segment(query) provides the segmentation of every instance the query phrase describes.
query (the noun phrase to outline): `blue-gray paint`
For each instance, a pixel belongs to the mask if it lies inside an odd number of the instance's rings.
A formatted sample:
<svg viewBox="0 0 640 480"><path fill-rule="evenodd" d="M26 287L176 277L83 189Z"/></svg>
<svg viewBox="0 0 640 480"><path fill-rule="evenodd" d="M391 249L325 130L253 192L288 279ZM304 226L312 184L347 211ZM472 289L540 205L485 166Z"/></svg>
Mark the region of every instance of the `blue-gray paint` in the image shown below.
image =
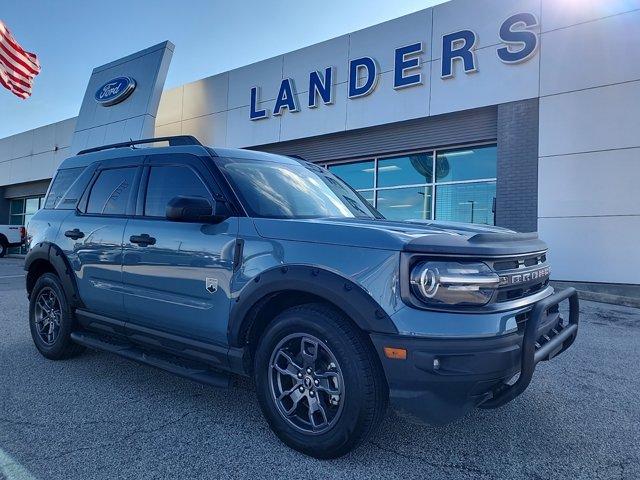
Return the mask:
<svg viewBox="0 0 640 480"><path fill-rule="evenodd" d="M181 223L138 217L111 217L82 215L75 211L42 210L34 216L30 226L34 244L51 240L60 246L69 260L78 284L79 294L87 309L142 326L216 344L226 344L229 312L245 287L262 273L275 267L290 265L308 265L334 273L361 288L390 317L398 331L409 335L443 337L479 337L503 335L515 329L514 317L522 308L500 313L476 314L447 314L408 307L400 297L400 252L414 240L432 237L440 244L445 236L464 242L477 233L497 232L503 235L504 230L491 227L432 222L414 223L379 220L339 219L290 220L232 217L216 225ZM66 160L61 168L69 168L118 155L133 157L130 150L99 152ZM164 153L168 150L201 156L205 150L201 147L167 147L154 149L154 153ZM156 238L156 244L143 247L131 244L128 237L145 233ZM236 238L245 241L241 267L234 268L233 257ZM219 149L218 155L259 156L264 154ZM68 239L63 232L76 228L85 232L85 236L77 240ZM217 278L218 288L213 294L206 290L206 278ZM286 163L293 161L288 158L274 157ZM203 162L215 162L213 158L204 158ZM128 163L142 160L128 159Z"/></svg>

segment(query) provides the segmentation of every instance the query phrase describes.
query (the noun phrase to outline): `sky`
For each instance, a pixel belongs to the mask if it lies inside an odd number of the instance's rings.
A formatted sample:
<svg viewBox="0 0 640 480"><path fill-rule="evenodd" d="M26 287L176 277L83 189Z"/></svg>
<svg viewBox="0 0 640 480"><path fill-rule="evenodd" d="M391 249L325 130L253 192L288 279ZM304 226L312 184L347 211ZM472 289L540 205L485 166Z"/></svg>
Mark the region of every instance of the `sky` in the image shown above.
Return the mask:
<svg viewBox="0 0 640 480"><path fill-rule="evenodd" d="M93 68L165 40L173 42L176 46L165 87L170 88L332 38L440 3L445 0L323 0L321 9L314 9L315 2L279 0L0 0L0 16L25 50L37 53L43 70L36 79L32 97L23 101L0 86L0 138L68 118L77 116L90 74Z"/></svg>

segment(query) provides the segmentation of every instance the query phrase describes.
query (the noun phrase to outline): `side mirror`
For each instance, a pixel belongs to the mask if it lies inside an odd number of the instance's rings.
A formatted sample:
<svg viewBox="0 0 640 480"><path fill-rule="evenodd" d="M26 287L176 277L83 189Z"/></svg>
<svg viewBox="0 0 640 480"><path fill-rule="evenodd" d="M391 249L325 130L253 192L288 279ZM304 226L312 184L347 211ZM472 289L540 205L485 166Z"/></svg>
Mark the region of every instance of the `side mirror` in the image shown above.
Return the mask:
<svg viewBox="0 0 640 480"><path fill-rule="evenodd" d="M224 202L214 200L213 206L207 198L197 197L177 196L169 201L166 210L166 217L169 221L192 223L210 223L214 224L222 222L230 216L226 205Z"/></svg>

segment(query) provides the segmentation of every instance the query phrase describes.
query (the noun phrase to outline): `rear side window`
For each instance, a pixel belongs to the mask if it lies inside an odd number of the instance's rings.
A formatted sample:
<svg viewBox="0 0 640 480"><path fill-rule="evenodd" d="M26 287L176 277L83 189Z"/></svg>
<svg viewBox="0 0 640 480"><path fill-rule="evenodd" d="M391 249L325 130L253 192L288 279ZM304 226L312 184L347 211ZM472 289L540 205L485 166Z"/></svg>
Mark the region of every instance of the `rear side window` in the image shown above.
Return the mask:
<svg viewBox="0 0 640 480"><path fill-rule="evenodd" d="M78 167L63 170L59 170L49 190L49 192L43 208L50 209L55 208L68 190L84 169L84 167Z"/></svg>
<svg viewBox="0 0 640 480"><path fill-rule="evenodd" d="M150 170L144 210L144 215L156 217L165 217L168 202L175 197L180 196L202 197L211 201L211 196L201 179L197 176L195 172L186 166L154 166Z"/></svg>
<svg viewBox="0 0 640 480"><path fill-rule="evenodd" d="M96 169L97 165L93 164L86 168L84 170L75 181L68 189L61 200L57 202L54 208L57 210L71 210L75 209L78 202L92 178Z"/></svg>
<svg viewBox="0 0 640 480"><path fill-rule="evenodd" d="M136 171L136 167L109 169L101 171L93 186L89 195L86 213L93 214L118 215L125 215L129 199L133 186Z"/></svg>

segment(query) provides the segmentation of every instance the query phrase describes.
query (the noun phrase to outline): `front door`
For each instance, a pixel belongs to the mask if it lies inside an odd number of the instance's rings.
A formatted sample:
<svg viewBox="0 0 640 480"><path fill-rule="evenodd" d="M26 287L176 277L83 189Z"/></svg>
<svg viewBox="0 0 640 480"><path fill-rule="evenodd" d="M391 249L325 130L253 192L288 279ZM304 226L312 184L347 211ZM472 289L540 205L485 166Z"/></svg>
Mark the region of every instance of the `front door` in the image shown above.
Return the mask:
<svg viewBox="0 0 640 480"><path fill-rule="evenodd" d="M143 192L138 201L138 215L127 223L124 235L123 275L124 289L124 301L129 323L134 331L136 326L211 343L227 344L226 330L230 304L229 287L233 270L233 252L238 229L238 217L232 217L219 224L183 223L165 220L167 202L177 196L200 196L212 201L213 195L221 195L213 177L198 157L187 155L155 155L150 157L142 183Z"/></svg>

